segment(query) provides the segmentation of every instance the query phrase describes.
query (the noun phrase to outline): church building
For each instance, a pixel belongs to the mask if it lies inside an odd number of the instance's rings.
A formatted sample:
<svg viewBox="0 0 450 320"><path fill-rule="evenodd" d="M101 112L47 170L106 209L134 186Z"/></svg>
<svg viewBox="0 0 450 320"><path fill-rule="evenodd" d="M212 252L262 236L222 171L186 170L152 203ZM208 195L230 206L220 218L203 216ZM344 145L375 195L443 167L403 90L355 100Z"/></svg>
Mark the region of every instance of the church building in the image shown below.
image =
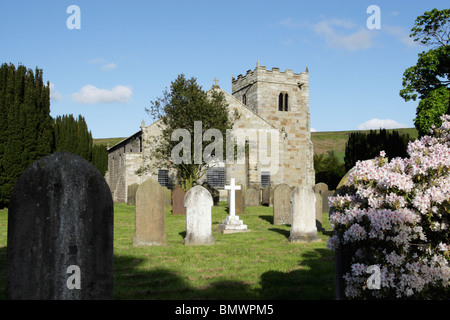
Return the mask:
<svg viewBox="0 0 450 320"><path fill-rule="evenodd" d="M230 113L237 112L240 116L234 121L233 132L258 133L257 138L254 161L247 154L245 161L221 162L210 168L202 179L220 191L222 197L226 197L224 186L230 183L231 178L235 178L236 184L243 186L244 190L251 185L265 186L269 184L273 186L284 183L293 186L304 185L312 188L315 184L313 161L313 147L310 136L309 91L309 72L307 67L304 72L296 73L289 69L282 71L277 68L267 69L258 62L255 70L248 70L245 75L240 75L236 78L232 76L232 90L231 94L221 89L217 82L210 90L223 91ZM151 161L147 145L161 132L157 121L147 126L143 120L139 131L108 149L108 166L107 179L115 202L127 202L127 187L135 183L140 184L150 178L156 180L162 185L171 189L180 182L176 170L163 167L156 168L151 172L139 173L139 168L143 167L146 161Z"/></svg>

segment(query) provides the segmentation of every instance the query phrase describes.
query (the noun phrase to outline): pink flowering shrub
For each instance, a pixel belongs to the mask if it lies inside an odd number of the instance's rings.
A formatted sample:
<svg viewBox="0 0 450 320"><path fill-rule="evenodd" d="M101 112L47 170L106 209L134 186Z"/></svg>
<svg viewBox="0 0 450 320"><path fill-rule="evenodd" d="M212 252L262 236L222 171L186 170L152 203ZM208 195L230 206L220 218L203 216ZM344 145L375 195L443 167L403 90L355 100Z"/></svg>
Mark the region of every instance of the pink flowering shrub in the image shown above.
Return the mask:
<svg viewBox="0 0 450 320"><path fill-rule="evenodd" d="M365 299L369 298L448 299L450 295L450 231L450 116L444 114L442 127L433 128L430 135L410 143L408 147L408 158L396 158L389 161L383 151L373 160L359 161L347 180L353 184L352 191L329 199L332 212L330 220L336 234L327 243L328 248L334 250L342 245L352 252L350 269L343 275L345 283L345 294L348 298ZM365 271L372 265L379 266L380 289L369 288L367 281L371 275Z"/></svg>

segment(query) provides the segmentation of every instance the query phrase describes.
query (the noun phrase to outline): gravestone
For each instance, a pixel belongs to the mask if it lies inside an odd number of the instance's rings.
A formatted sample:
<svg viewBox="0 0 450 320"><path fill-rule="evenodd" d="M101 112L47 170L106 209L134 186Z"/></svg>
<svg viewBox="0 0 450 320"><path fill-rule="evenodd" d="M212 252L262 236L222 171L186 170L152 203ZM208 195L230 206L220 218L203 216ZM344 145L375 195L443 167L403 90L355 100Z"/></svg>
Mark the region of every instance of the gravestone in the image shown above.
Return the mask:
<svg viewBox="0 0 450 320"><path fill-rule="evenodd" d="M165 187L163 187L163 188L165 195L165 210L169 210L169 212L172 208L172 191L169 189Z"/></svg>
<svg viewBox="0 0 450 320"><path fill-rule="evenodd" d="M321 230L322 228L322 212L323 214L322 207L323 207L322 204L323 198L321 194L314 192L315 198L315 213L316 223L316 227Z"/></svg>
<svg viewBox="0 0 450 320"><path fill-rule="evenodd" d="M328 198L333 196L334 195L334 191L330 190L327 190L322 192L322 212L329 212L330 208L329 204L329 200Z"/></svg>
<svg viewBox="0 0 450 320"><path fill-rule="evenodd" d="M104 178L92 164L78 156L68 152L58 152L45 157L35 162L23 172L17 181L11 196L8 215L6 279L6 299L46 300L113 299L113 215L114 210L111 192Z"/></svg>
<svg viewBox="0 0 450 320"><path fill-rule="evenodd" d="M131 205L135 205L136 204L135 200L136 192L139 186L139 184L135 183L133 184L128 186L127 189L127 204Z"/></svg>
<svg viewBox="0 0 450 320"><path fill-rule="evenodd" d="M245 205L249 207L253 207L261 205L260 204L260 191L253 188L248 188L245 193Z"/></svg>
<svg viewBox="0 0 450 320"><path fill-rule="evenodd" d="M174 189L172 193L172 214L175 215L185 215L186 213L186 209L183 204L186 193L182 188L181 186L177 185Z"/></svg>
<svg viewBox="0 0 450 320"><path fill-rule="evenodd" d="M206 188L198 185L191 188L186 194L184 201L184 205L186 208L186 236L184 240L185 245L207 245L214 244L214 239L212 235L211 207L213 206L213 200L211 195Z"/></svg>
<svg viewBox="0 0 450 320"><path fill-rule="evenodd" d="M139 187L136 194L135 221L135 234L133 240L133 245L136 246L166 245L165 224L165 193L163 187L158 182L151 179L149 179L142 183Z"/></svg>
<svg viewBox="0 0 450 320"><path fill-rule="evenodd" d="M316 199L312 188L301 185L295 188L290 197L292 208L292 219L289 241L292 242L305 242L320 241L320 239L317 235L316 221L315 204Z"/></svg>
<svg viewBox="0 0 450 320"><path fill-rule="evenodd" d="M272 188L270 189L269 202L269 206L272 207L273 207L273 200L274 192L274 188Z"/></svg>
<svg viewBox="0 0 450 320"><path fill-rule="evenodd" d="M273 211L274 217L274 224L276 225L291 224L291 210L290 197L292 190L290 186L286 184L278 184L274 189L274 207Z"/></svg>
<svg viewBox="0 0 450 320"><path fill-rule="evenodd" d="M245 210L245 199L244 195L243 190L235 190L235 214L237 215L244 214ZM228 204L228 208L230 212L230 193L229 192L227 198Z"/></svg>
<svg viewBox="0 0 450 320"><path fill-rule="evenodd" d="M328 189L328 185L322 182L320 182L316 184L313 188L315 193L323 194L322 193L324 192L322 191L327 191Z"/></svg>
<svg viewBox="0 0 450 320"><path fill-rule="evenodd" d="M270 199L271 187L268 185L264 187L262 191L262 197L261 204L265 206L269 206L270 204Z"/></svg>

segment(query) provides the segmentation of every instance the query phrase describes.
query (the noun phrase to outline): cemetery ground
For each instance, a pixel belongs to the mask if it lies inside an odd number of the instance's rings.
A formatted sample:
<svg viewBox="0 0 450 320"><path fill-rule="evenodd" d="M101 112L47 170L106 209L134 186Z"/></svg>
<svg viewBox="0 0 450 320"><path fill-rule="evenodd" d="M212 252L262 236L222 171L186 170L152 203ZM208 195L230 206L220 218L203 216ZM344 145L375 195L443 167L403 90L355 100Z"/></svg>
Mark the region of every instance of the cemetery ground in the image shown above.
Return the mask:
<svg viewBox="0 0 450 320"><path fill-rule="evenodd" d="M196 299L241 300L252 299L271 300L334 299L334 254L326 248L326 242L332 232L327 213L323 213L322 229L317 232L322 242L304 243L292 243L288 241L290 225L273 225L273 208L264 206L254 207L247 207L240 217L251 231L243 233L225 234L217 232L217 227L228 214L226 202L220 202L219 206L212 207L212 227L215 244L202 246L184 246L184 239L186 232L186 215L172 215L170 209L166 209L166 225L167 245L134 247L133 242L135 227L135 207L127 204L114 204L114 299L122 300L135 299L188 300ZM7 226L7 210L0 210L0 299L5 299Z"/></svg>

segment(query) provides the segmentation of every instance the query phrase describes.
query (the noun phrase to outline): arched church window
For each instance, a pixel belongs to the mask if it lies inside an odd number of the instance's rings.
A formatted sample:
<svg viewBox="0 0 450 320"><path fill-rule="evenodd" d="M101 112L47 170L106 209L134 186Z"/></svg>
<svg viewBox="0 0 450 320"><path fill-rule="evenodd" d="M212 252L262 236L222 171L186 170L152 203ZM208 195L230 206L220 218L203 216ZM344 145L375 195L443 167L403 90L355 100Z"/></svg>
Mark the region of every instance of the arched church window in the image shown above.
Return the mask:
<svg viewBox="0 0 450 320"><path fill-rule="evenodd" d="M245 93L242 97L242 102L245 106L247 102L247 98Z"/></svg>
<svg viewBox="0 0 450 320"><path fill-rule="evenodd" d="M283 111L283 93L281 93L279 94L278 103L278 109L279 111Z"/></svg>
<svg viewBox="0 0 450 320"><path fill-rule="evenodd" d="M288 94L283 92L279 94L278 99L278 110L281 111L287 111L289 110L288 105L289 107L288 98Z"/></svg>

